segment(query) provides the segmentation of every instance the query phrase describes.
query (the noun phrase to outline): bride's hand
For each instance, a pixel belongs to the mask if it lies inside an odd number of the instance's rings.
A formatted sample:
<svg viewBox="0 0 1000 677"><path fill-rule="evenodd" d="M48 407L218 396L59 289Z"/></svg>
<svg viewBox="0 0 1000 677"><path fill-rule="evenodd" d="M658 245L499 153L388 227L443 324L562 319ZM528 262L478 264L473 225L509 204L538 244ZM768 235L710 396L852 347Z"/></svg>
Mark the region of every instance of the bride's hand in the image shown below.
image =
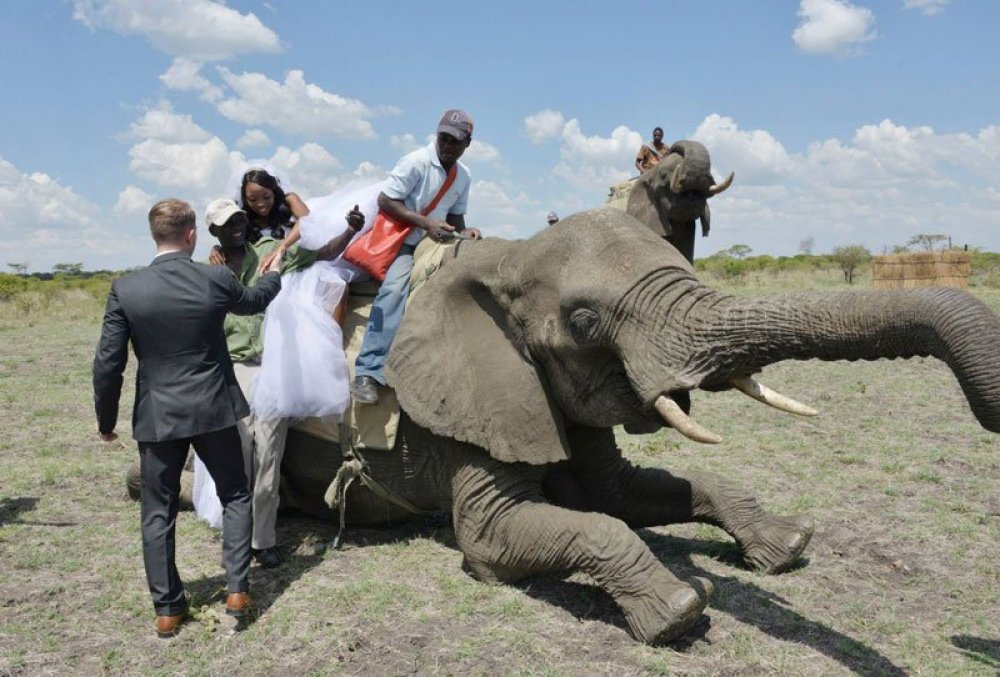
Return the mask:
<svg viewBox="0 0 1000 677"><path fill-rule="evenodd" d="M279 247L262 258L259 267L259 273L262 275L273 270L280 272L280 264L285 250Z"/></svg>

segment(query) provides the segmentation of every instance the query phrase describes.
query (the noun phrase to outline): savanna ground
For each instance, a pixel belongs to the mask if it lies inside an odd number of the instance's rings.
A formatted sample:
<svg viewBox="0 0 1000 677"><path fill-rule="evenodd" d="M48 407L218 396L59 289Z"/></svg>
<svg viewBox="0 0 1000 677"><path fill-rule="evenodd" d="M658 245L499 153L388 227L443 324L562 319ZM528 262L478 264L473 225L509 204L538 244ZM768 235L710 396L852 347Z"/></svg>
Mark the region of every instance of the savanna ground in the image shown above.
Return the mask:
<svg viewBox="0 0 1000 677"><path fill-rule="evenodd" d="M780 414L737 394L697 394L696 419L726 437L718 446L695 445L670 432L620 439L630 458L643 465L709 468L753 487L762 502L775 512L811 512L818 525L801 567L780 576L762 576L742 568L735 548L722 532L707 525L645 529L640 534L666 566L683 578L699 574L717 588L703 619L684 640L668 648L647 647L632 640L613 601L584 577L534 579L511 587L479 584L460 571L460 557L445 515L386 530L349 529L341 551L325 550L335 526L296 515L279 521L279 544L289 555L279 570L252 569L252 587L264 613L251 627L236 633L221 610L223 587L219 535L187 512L178 520L178 560L196 615L175 640L157 640L141 562L138 505L126 498L122 474L136 452L128 433L133 362L124 392L120 442L105 446L96 440L89 374L103 303L82 290L0 302L0 675L13 674L410 674L911 674L996 674L1000 666L1000 443L975 422L951 373L936 359L865 363L790 362L766 368L762 381L822 410L814 420ZM762 276L716 285L738 294L842 287L837 270L808 275ZM1000 290L978 287L972 292L1000 311Z"/></svg>

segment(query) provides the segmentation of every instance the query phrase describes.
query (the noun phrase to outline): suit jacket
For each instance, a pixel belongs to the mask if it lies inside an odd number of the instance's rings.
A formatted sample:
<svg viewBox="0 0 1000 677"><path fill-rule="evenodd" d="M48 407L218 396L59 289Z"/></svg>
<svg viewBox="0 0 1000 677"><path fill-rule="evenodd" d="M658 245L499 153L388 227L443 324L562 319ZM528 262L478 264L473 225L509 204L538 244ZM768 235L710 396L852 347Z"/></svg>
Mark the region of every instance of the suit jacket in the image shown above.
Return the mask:
<svg viewBox="0 0 1000 677"><path fill-rule="evenodd" d="M138 360L133 415L133 437L140 442L157 442L181 439L230 427L250 411L235 377L223 330L226 313L249 315L262 312L280 290L280 277L276 272L265 275L252 287L243 287L226 267L194 263L185 252L159 255L149 267L126 274L113 283L107 301L102 331L94 362L94 389L99 431L107 434L115 429L129 339Z"/></svg>

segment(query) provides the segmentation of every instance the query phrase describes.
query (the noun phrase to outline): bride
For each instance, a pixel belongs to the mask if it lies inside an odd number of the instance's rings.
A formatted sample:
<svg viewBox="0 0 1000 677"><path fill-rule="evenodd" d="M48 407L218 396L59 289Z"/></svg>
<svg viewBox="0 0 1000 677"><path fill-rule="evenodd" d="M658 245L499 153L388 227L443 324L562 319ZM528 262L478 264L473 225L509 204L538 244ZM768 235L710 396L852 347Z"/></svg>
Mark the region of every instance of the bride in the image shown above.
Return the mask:
<svg viewBox="0 0 1000 677"><path fill-rule="evenodd" d="M311 417L340 417L350 402L349 379L341 329L334 316L350 282L368 277L365 273L340 257L354 232L345 230L345 213L360 212L364 217L363 233L371 228L377 213L377 197L385 181L358 181L343 185L329 195L297 204L298 196L267 167L255 164L240 170L233 192L251 220L262 224L276 222L273 213L291 203L284 211L298 220L277 227L292 226L272 255L262 257L261 270L277 269L286 250L295 244L320 254L319 260L302 270L283 274L281 291L267 309L262 329L263 349L260 368L254 379L248 398L253 416L262 421ZM221 526L221 507L206 469L195 459L194 503L198 515L216 527ZM262 175L271 175L280 187L276 190ZM247 181L248 177L267 185ZM256 199L263 192L264 200Z"/></svg>

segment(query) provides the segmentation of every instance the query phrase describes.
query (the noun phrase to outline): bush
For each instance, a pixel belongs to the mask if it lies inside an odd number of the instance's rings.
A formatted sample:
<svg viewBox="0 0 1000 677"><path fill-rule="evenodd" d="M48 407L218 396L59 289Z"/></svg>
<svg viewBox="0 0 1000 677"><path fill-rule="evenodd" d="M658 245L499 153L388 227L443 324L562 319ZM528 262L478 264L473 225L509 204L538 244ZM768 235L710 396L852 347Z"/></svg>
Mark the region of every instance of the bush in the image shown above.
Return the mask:
<svg viewBox="0 0 1000 677"><path fill-rule="evenodd" d="M0 273L0 300L7 301L24 291L28 286L27 282L23 277L2 273Z"/></svg>

